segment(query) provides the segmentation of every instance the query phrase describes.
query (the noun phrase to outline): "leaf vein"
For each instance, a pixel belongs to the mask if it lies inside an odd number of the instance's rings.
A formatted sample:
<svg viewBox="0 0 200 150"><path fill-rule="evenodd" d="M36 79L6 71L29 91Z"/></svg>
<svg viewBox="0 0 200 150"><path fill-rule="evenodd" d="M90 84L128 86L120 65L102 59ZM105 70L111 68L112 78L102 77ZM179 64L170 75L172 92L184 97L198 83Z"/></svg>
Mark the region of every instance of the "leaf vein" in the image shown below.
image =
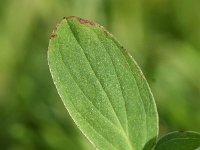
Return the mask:
<svg viewBox="0 0 200 150"><path fill-rule="evenodd" d="M120 124L123 131L124 131L123 126L122 128L121 122L120 122L115 110L113 106L107 93L103 87L102 83L101 83L96 74L96 73L91 65L89 60L88 59L88 58L83 49L81 45L75 35L73 31L73 29L71 29L69 22L68 24L72 32L74 37L82 50L90 66L90 67L92 70L97 80L101 86L101 87L106 95L106 97L107 97L109 102L112 107L112 109L116 117L119 122L119 124Z"/></svg>
<svg viewBox="0 0 200 150"><path fill-rule="evenodd" d="M74 78L72 74L70 72L70 75L74 81L75 83L86 98L88 101L88 102L92 104L93 107L94 105L94 107L103 117L104 118L113 126L118 130L121 131L116 127L118 126L116 126L106 117L102 114L99 110L89 99L85 94L78 84L76 80ZM108 140L107 138L106 138L95 129L91 124L92 123L89 123L85 117L79 112L75 106L72 101L71 101L74 107L79 114L84 118L86 122L88 122L89 125L102 137L109 143L114 147L115 147L116 150L118 148L109 141ZM60 48L59 49L59 50L61 57L62 60L64 65L70 70L68 67L68 65L66 65L61 53Z"/></svg>

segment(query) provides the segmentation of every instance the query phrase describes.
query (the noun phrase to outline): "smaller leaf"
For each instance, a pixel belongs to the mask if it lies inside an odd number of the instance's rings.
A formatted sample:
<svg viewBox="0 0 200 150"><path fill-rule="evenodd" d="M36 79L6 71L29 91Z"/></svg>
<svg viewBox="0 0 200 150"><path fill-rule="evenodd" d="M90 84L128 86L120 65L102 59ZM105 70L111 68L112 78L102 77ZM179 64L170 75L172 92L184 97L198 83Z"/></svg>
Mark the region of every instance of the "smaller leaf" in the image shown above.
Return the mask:
<svg viewBox="0 0 200 150"><path fill-rule="evenodd" d="M178 132L173 132L166 135L161 138L158 142L155 148L155 150L199 150L200 148L200 133L190 131L184 132L176 131Z"/></svg>

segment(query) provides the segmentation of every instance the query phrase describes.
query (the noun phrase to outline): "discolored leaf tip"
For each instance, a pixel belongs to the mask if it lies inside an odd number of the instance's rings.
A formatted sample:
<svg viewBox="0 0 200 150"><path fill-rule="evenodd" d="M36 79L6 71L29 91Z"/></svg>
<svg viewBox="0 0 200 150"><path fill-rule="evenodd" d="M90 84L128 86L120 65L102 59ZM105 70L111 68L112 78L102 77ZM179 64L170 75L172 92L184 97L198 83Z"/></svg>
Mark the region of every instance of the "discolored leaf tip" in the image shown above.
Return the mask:
<svg viewBox="0 0 200 150"><path fill-rule="evenodd" d="M67 17L62 18L68 20L74 19L72 20L77 20L78 21L82 24L96 25L98 25L94 22L89 20L83 19L79 17L74 16L71 16Z"/></svg>
<svg viewBox="0 0 200 150"><path fill-rule="evenodd" d="M99 28L102 29L102 30L106 36L113 35L109 33L109 31L99 24L95 22L85 19L79 18L81 17L73 16L69 16L67 17L63 17L63 19L67 21L74 20L78 21L81 25L82 24L94 26Z"/></svg>
<svg viewBox="0 0 200 150"><path fill-rule="evenodd" d="M57 36L57 32L58 24L53 30L50 36L50 40L51 39Z"/></svg>
<svg viewBox="0 0 200 150"><path fill-rule="evenodd" d="M56 35L56 30L52 30L54 31L51 33L50 39L54 38L55 36L56 38L57 33Z"/></svg>

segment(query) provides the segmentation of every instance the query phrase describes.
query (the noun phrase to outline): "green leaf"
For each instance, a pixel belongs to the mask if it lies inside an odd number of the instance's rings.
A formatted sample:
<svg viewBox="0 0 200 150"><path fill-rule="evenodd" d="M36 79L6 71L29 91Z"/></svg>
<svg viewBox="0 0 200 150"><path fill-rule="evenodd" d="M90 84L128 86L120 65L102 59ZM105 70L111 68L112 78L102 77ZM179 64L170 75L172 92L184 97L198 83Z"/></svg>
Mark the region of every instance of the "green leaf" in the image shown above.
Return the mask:
<svg viewBox="0 0 200 150"><path fill-rule="evenodd" d="M192 132L193 131L188 131L186 132L173 132L166 135L159 140L155 148L155 150L195 150L200 149L200 133Z"/></svg>
<svg viewBox="0 0 200 150"><path fill-rule="evenodd" d="M132 150L151 149L155 143L158 132L158 119L156 106L148 85L140 69L128 52L124 49L112 35L101 26L96 23L76 17L69 17L62 20L53 33L49 45L48 58L50 70L56 87L61 98L69 113L78 127L96 148L103 150Z"/></svg>

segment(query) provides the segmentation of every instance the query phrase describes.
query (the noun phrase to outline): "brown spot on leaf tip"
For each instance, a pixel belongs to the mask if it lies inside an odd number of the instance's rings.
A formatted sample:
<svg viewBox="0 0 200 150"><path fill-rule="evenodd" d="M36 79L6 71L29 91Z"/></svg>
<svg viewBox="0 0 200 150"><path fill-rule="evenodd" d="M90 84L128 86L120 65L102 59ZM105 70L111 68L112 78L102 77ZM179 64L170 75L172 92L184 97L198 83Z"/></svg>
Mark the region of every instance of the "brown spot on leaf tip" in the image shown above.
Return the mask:
<svg viewBox="0 0 200 150"><path fill-rule="evenodd" d="M51 38L52 38L56 37L57 33L56 35L56 30L53 30L52 35L51 33Z"/></svg>
<svg viewBox="0 0 200 150"><path fill-rule="evenodd" d="M57 36L57 29L59 25L58 23L51 34L50 39L51 39Z"/></svg>
<svg viewBox="0 0 200 150"><path fill-rule="evenodd" d="M79 22L83 24L86 24L95 25L95 23L91 21L80 18L78 18Z"/></svg>
<svg viewBox="0 0 200 150"><path fill-rule="evenodd" d="M85 19L83 19L79 17L73 16L68 16L70 17L65 17L62 19L67 19L65 20L72 19L76 19L77 20L82 24L96 25L96 23Z"/></svg>

